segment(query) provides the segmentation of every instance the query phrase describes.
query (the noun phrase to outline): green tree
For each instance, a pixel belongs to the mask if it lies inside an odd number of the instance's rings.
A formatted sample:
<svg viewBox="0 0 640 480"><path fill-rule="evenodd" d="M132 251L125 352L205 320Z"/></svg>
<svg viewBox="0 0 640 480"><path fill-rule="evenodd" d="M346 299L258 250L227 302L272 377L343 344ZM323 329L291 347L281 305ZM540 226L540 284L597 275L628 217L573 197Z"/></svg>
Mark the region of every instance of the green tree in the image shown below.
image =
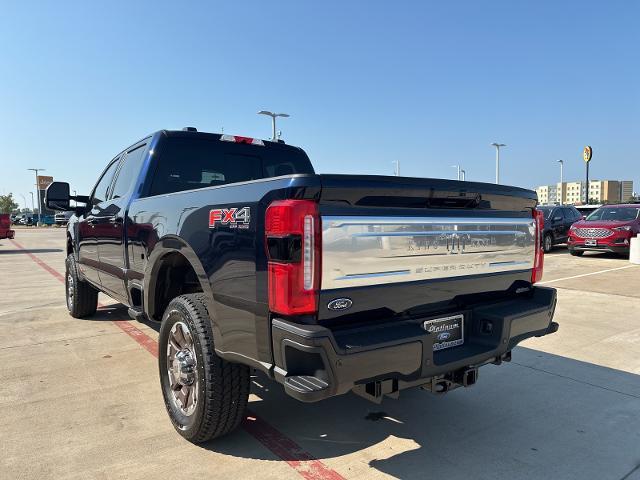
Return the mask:
<svg viewBox="0 0 640 480"><path fill-rule="evenodd" d="M13 199L12 192L7 195L0 195L0 213L11 213L18 209L19 207L18 203Z"/></svg>

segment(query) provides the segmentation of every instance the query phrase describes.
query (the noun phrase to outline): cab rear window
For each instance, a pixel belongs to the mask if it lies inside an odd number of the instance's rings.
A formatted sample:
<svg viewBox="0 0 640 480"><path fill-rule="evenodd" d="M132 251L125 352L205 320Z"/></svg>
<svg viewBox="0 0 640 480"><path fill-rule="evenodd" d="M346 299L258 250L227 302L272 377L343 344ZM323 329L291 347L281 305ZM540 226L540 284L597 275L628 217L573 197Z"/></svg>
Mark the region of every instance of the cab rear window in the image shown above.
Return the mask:
<svg viewBox="0 0 640 480"><path fill-rule="evenodd" d="M282 149L264 146L228 143L208 138L182 138L177 137L166 139L159 150L159 157L151 185L150 195L156 195L247 181L263 178L301 173L314 173L308 157L301 151L294 149Z"/></svg>

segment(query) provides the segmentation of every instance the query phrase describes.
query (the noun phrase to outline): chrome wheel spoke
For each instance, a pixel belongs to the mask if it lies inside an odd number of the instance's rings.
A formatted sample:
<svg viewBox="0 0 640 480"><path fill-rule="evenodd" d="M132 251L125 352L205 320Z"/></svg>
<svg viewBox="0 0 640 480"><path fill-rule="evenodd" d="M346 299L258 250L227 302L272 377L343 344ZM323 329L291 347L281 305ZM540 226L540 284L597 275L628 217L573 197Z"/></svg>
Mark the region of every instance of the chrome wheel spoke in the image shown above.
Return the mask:
<svg viewBox="0 0 640 480"><path fill-rule="evenodd" d="M175 332L173 336L174 343L175 342L178 346L178 351L186 346L186 343L184 335L181 324L177 323L175 327Z"/></svg>
<svg viewBox="0 0 640 480"><path fill-rule="evenodd" d="M169 347L174 350L172 357L174 357L176 352L181 350L181 346L178 344L174 338L170 337L169 340Z"/></svg>
<svg viewBox="0 0 640 480"><path fill-rule="evenodd" d="M197 358L195 352L193 338L186 324L182 322L176 322L170 332L167 341L167 351L166 355L167 363L167 371L169 383L171 399L175 407L179 409L183 414L188 416L193 414L197 405L197 390L198 386L197 375Z"/></svg>

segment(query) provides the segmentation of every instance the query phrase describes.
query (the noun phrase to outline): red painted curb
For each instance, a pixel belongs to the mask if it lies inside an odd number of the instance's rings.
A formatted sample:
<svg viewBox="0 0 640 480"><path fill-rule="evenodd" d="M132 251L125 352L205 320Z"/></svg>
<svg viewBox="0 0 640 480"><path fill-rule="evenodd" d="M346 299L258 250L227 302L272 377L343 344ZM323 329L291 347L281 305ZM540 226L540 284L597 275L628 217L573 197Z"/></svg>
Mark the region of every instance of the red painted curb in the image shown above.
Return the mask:
<svg viewBox="0 0 640 480"><path fill-rule="evenodd" d="M247 415L242 424L243 428L273 453L284 461L306 480L346 480L340 474L333 470L304 450L294 441L248 410ZM156 358L158 357L158 346L155 340L126 320L114 320L111 322L122 330ZM16 241L10 240L19 250L23 250L34 262L61 282L65 281L64 276L26 249Z"/></svg>

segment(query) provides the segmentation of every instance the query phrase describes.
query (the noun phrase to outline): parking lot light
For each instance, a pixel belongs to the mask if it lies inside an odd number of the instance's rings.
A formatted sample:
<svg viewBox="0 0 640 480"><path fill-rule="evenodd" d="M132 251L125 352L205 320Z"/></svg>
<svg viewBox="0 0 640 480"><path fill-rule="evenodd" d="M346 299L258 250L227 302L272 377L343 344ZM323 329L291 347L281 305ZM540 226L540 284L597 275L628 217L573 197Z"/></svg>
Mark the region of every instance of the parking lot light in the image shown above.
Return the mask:
<svg viewBox="0 0 640 480"><path fill-rule="evenodd" d="M271 141L276 142L277 140L276 121L276 117L281 117L286 118L290 117L290 115L285 113L274 113L269 111L263 110L260 111L256 113L260 114L270 116L272 120L272 137Z"/></svg>
<svg viewBox="0 0 640 480"><path fill-rule="evenodd" d="M42 211L41 204L40 191L38 183L38 172L41 171L45 171L45 169L33 168L28 168L27 170L36 172L35 173L36 183L36 187L38 202L38 207L37 226L41 226L41 209Z"/></svg>
<svg viewBox="0 0 640 480"><path fill-rule="evenodd" d="M496 178L495 183L497 184L501 183L499 178L500 174L499 170L500 156L500 148L508 145L502 143L492 142L494 143L490 144L496 148Z"/></svg>

